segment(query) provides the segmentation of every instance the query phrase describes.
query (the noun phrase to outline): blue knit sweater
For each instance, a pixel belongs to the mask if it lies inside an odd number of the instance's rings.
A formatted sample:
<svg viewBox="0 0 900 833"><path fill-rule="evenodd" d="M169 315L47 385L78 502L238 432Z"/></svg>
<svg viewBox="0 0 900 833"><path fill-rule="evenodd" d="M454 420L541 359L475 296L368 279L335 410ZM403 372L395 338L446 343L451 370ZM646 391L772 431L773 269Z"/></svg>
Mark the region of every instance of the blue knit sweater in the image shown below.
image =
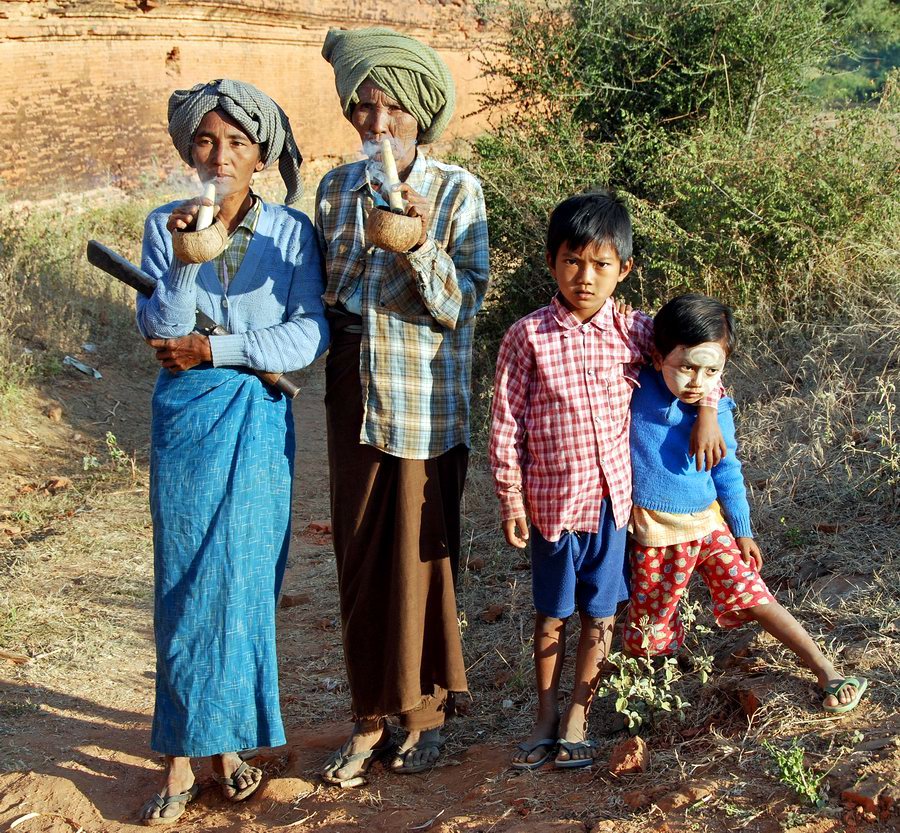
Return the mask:
<svg viewBox="0 0 900 833"><path fill-rule="evenodd" d="M263 203L257 225L240 267L230 282L228 293L224 292L213 263L183 264L173 256L171 237L164 225L176 202L156 208L146 219L143 242L142 269L160 281L151 299L138 295L137 324L145 338L175 338L191 333L197 308L228 329L231 335L209 337L214 366L242 366L270 372L289 372L307 366L328 347L328 328L321 299L324 288L323 267L315 229L304 213L284 206Z"/></svg>
<svg viewBox="0 0 900 833"><path fill-rule="evenodd" d="M737 451L733 413L735 402L726 396L721 399L718 408L718 420L727 448L727 456L709 472L696 470L694 458L689 454L690 435L696 418L696 407L682 403L668 389L661 373L646 366L639 376L640 387L634 391L631 402L631 453L633 476L633 501L635 505L662 512L685 514L703 511L717 498L733 534L738 537L752 537L749 506Z"/></svg>

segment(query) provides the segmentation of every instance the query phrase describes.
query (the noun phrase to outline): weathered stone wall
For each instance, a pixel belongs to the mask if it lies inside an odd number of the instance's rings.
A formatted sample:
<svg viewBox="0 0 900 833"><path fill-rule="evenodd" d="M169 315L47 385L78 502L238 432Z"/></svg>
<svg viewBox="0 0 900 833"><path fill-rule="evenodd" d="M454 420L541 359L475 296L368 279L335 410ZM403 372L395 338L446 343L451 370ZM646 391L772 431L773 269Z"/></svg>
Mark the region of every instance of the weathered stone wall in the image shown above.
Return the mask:
<svg viewBox="0 0 900 833"><path fill-rule="evenodd" d="M28 2L0 1L0 188L13 197L46 197L61 191L113 183L130 184L178 169L180 163L165 131L166 101L172 90L226 75L253 83L275 98L288 113L305 158L342 157L357 148L356 134L341 115L330 66L320 56L321 45L328 27L390 26L419 38L437 48L448 63L458 85L457 113L446 138L471 135L484 125L479 118L462 118L478 109L477 94L481 84L476 53L482 40L481 26L468 0L368 0L35 0Z"/></svg>

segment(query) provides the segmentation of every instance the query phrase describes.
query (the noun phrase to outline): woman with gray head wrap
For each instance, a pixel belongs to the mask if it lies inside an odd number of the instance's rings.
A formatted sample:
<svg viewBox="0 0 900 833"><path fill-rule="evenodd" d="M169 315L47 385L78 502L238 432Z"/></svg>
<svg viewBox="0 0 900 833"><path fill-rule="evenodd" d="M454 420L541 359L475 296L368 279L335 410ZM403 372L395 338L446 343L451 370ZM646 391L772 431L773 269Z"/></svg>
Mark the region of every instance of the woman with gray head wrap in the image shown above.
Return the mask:
<svg viewBox="0 0 900 833"><path fill-rule="evenodd" d="M200 200L165 205L152 212L145 223L142 267L158 281L152 297L138 299L137 325L162 364L152 401L150 503L154 529L156 695L150 746L167 758L162 788L145 804L140 816L147 825L172 824L198 792L190 758L209 756L225 799L238 802L257 790L263 773L240 758L240 750L285 744L279 705L274 617L290 536L290 503L295 435L289 400L266 386L252 370L284 373L304 367L326 349L327 327L322 306L322 263L314 227L304 214L288 207L264 203L250 188L253 175L277 157L291 200L300 193L299 156L286 116L275 102L249 84L222 79L171 95L169 131L180 154L216 192L216 211L228 238L226 250L206 263L184 263L174 255L172 233L195 230ZM204 313L229 334L207 334L194 331L197 312Z"/></svg>
<svg viewBox="0 0 900 833"><path fill-rule="evenodd" d="M266 167L277 159L280 173L287 187L286 204L291 205L302 196L302 183L299 170L302 158L293 136L289 119L277 103L264 93L248 83L226 79L219 79L203 84L198 84L188 90L176 90L170 97L168 105L168 129L174 145L183 160L191 167L195 167L192 150L194 136L203 118L211 111L218 110L229 116L252 141L260 146L261 161Z"/></svg>
<svg viewBox="0 0 900 833"><path fill-rule="evenodd" d="M376 757L388 756L394 773L416 773L435 765L443 742L440 734L451 693L465 691L466 683L454 588L460 549L460 503L467 470L469 435L469 384L474 321L487 287L489 245L481 184L464 169L430 158L416 145L436 140L448 124L455 104L454 85L446 64L434 50L411 37L381 28L328 32L322 55L332 64L343 113L357 131L370 160L342 166L324 176L317 195L316 225L328 272L325 301L333 336L326 367L326 407L331 475L332 525L337 564L344 647L354 724L350 737L325 765L323 779L338 786L356 785ZM377 248L367 236L366 217L391 196L401 193L406 214L419 220L421 233L407 252ZM385 141L393 152L401 183L389 195L380 183L390 174L382 156ZM407 735L396 750L385 719L396 715Z"/></svg>

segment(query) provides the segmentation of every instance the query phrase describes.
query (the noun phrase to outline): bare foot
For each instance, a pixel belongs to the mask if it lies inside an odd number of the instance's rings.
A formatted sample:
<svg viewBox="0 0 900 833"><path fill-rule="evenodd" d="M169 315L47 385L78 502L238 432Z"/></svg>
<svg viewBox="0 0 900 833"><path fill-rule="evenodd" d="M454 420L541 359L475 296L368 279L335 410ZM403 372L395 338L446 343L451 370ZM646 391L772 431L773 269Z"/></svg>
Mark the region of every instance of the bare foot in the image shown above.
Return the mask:
<svg viewBox="0 0 900 833"><path fill-rule="evenodd" d="M168 797L187 793L194 785L195 779L191 766L190 758L182 757L166 756L166 771L163 783L158 793L165 806L161 807L155 796L146 802L140 810L140 819L146 823L154 819L165 819L178 817L183 811L185 802L175 802L165 805L165 801Z"/></svg>

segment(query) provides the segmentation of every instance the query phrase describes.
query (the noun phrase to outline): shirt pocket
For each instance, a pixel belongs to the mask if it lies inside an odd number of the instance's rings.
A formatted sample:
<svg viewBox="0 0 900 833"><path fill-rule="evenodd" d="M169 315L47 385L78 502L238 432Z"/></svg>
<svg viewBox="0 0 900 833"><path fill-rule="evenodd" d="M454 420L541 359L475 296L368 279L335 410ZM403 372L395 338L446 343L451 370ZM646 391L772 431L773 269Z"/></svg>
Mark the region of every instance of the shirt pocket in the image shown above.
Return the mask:
<svg viewBox="0 0 900 833"><path fill-rule="evenodd" d="M636 367L629 363L616 363L612 367L608 376L603 379L608 410L611 426L617 426L623 431L627 425L631 398L634 389L639 386ZM619 431L613 431L614 435L618 435Z"/></svg>
<svg viewBox="0 0 900 833"><path fill-rule="evenodd" d="M419 322L425 317L431 322L430 313L421 296L418 286L418 276L412 268L404 264L399 255L393 255L388 257L381 268L381 279L378 285L377 302L380 309L396 314L409 320ZM378 268L374 263L372 268Z"/></svg>

